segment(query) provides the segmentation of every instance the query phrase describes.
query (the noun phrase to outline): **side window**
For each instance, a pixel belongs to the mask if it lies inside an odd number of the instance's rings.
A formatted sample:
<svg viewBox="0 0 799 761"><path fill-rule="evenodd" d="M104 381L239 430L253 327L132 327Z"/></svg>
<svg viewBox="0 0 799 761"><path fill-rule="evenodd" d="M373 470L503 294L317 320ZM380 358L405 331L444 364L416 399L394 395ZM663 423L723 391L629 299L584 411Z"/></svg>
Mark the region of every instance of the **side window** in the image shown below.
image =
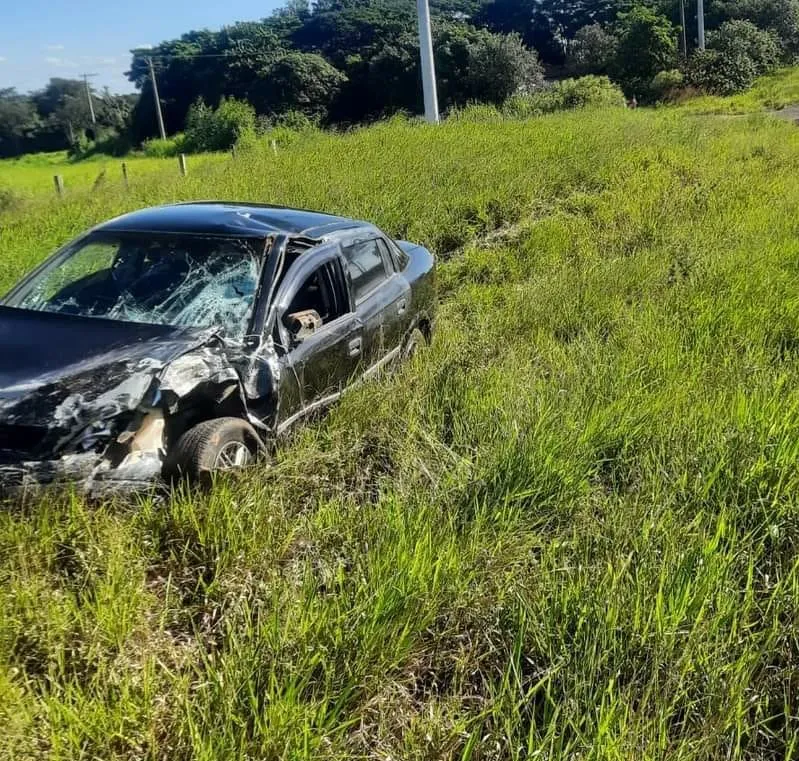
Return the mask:
<svg viewBox="0 0 799 761"><path fill-rule="evenodd" d="M361 300L387 277L386 266L378 239L372 239L365 241L360 241L350 246L342 248L348 266L348 270L352 281L354 295L356 302Z"/></svg>
<svg viewBox="0 0 799 761"><path fill-rule="evenodd" d="M398 264L392 255L385 240L381 239L378 239L378 245L387 267L389 273L393 273L399 269Z"/></svg>
<svg viewBox="0 0 799 761"><path fill-rule="evenodd" d="M301 284L284 313L282 319L284 326L294 335L308 335L323 326L350 312L349 298L344 285L342 265L339 260L331 260L314 270Z"/></svg>

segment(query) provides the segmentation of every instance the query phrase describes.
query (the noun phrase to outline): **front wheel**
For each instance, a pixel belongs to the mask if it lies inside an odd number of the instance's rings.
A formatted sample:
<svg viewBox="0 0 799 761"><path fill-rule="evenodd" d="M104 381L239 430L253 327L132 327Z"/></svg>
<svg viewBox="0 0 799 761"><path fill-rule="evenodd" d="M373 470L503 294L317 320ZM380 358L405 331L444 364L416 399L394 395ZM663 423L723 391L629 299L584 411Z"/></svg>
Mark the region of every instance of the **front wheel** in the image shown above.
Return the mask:
<svg viewBox="0 0 799 761"><path fill-rule="evenodd" d="M240 469L252 463L259 449L259 437L250 424L239 418L225 417L203 421L183 433L168 453L164 470L167 477L185 476L192 480L201 480L213 473Z"/></svg>
<svg viewBox="0 0 799 761"><path fill-rule="evenodd" d="M425 346L427 342L425 336L419 328L415 328L411 333L405 345L403 352L404 359L410 359L421 349Z"/></svg>

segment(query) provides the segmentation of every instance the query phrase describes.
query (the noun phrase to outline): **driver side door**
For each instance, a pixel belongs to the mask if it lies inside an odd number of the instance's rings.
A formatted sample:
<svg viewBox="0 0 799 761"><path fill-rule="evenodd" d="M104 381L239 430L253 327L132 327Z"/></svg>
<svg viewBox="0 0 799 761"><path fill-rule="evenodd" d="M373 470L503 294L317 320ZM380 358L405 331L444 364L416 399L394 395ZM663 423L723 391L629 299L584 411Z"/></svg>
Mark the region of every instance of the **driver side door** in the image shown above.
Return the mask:
<svg viewBox="0 0 799 761"><path fill-rule="evenodd" d="M276 300L275 321L275 340L284 350L276 422L279 433L306 416L336 401L349 381L358 371L361 361L363 342L363 327L352 307L349 291L347 287L338 244L305 255L295 263L284 280ZM295 331L298 324L297 315L302 315L303 331Z"/></svg>

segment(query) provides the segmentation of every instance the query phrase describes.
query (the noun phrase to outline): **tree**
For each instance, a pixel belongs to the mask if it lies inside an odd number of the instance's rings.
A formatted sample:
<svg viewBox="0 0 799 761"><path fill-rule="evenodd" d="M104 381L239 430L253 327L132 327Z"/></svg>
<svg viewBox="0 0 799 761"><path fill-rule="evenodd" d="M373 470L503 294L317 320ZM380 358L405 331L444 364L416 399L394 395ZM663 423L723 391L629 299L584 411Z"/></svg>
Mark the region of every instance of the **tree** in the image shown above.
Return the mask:
<svg viewBox="0 0 799 761"><path fill-rule="evenodd" d="M223 98L215 110L199 99L193 104L188 113L185 132L185 147L191 151L217 151L230 149L242 135L255 132L256 116L255 111L251 105L243 101Z"/></svg>
<svg viewBox="0 0 799 761"><path fill-rule="evenodd" d="M660 71L673 69L676 64L677 58L676 30L667 18L647 6L637 6L628 12L619 14L616 26L616 34L618 38L618 46L615 60L611 68L611 74L629 94L646 94L649 84Z"/></svg>
<svg viewBox="0 0 799 761"><path fill-rule="evenodd" d="M461 104L471 101L480 101L500 104L513 94L531 91L543 83L543 73L536 53L524 46L519 34L503 35L461 24L452 24L445 28L434 37L434 52L440 84L442 107Z"/></svg>
<svg viewBox="0 0 799 761"><path fill-rule="evenodd" d="M326 118L330 107L338 94L347 77L318 54L297 52L289 52L277 59L265 72L264 77L249 90L250 99L261 113L278 114L291 110L299 111L314 119L322 120Z"/></svg>
<svg viewBox="0 0 799 761"><path fill-rule="evenodd" d="M794 62L799 55L799 0L718 0L711 6L710 27L716 27L729 20L743 20L750 21L759 28L771 32L779 43L782 62L789 63Z"/></svg>
<svg viewBox="0 0 799 761"><path fill-rule="evenodd" d="M39 119L33 103L28 97L18 94L14 88L0 89L0 156L9 156L18 154L21 150L23 139L30 135L39 125Z"/></svg>
<svg viewBox="0 0 799 761"><path fill-rule="evenodd" d="M726 95L741 91L751 86L755 78L773 69L779 61L780 53L778 42L772 34L758 28L749 21L734 20L725 22L716 30L708 34L708 48L704 51L697 51L690 59L687 71L687 78L690 83L711 93Z"/></svg>
<svg viewBox="0 0 799 761"><path fill-rule="evenodd" d="M570 72L578 76L590 74L607 74L612 67L617 55L618 40L614 34L599 23L594 23L583 27L579 29L570 45L567 61Z"/></svg>
<svg viewBox="0 0 799 761"><path fill-rule="evenodd" d="M772 33L759 28L749 21L741 20L732 20L723 23L718 29L709 33L708 38L708 47L732 59L748 58L751 62L756 76L764 74L776 67L780 59L780 50L778 42Z"/></svg>

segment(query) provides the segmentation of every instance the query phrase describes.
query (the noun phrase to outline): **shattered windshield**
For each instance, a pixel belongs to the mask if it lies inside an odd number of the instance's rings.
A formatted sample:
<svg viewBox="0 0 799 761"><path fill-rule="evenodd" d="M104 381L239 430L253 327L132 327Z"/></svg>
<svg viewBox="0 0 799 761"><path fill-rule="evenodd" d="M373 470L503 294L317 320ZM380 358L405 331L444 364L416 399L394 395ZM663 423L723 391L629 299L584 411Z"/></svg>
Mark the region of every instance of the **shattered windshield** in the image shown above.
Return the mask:
<svg viewBox="0 0 799 761"><path fill-rule="evenodd" d="M242 337L246 330L256 293L261 265L260 242L246 240L178 235L158 235L142 233L109 233L97 232L83 239L27 283L11 305L27 309L117 320L185 327L221 327L229 337Z"/></svg>

